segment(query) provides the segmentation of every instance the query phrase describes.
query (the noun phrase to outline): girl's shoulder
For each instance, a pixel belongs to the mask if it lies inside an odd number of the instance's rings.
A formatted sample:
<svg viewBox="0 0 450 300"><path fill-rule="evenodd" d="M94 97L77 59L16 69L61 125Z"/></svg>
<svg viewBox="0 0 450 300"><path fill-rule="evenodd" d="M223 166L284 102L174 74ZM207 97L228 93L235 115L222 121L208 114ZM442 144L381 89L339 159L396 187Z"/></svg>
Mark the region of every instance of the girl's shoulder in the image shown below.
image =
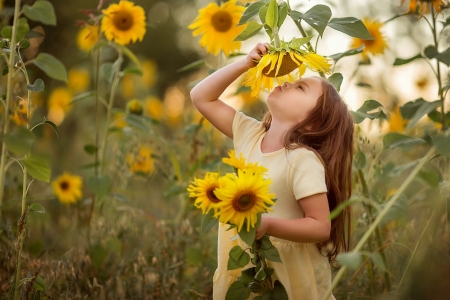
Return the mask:
<svg viewBox="0 0 450 300"><path fill-rule="evenodd" d="M318 153L314 150L308 147L304 146L300 146L293 149L289 149L287 152L288 160L292 163L296 165L315 163L324 166L324 163L322 159Z"/></svg>

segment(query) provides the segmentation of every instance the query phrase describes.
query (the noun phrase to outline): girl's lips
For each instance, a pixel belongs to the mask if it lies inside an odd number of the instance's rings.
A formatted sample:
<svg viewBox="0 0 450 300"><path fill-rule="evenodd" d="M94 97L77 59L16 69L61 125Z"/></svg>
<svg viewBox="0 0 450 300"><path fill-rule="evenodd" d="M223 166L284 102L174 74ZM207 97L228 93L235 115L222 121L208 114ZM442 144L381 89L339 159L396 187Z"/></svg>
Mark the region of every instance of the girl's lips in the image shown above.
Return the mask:
<svg viewBox="0 0 450 300"><path fill-rule="evenodd" d="M282 89L281 86L277 86L276 89L278 89L281 93Z"/></svg>

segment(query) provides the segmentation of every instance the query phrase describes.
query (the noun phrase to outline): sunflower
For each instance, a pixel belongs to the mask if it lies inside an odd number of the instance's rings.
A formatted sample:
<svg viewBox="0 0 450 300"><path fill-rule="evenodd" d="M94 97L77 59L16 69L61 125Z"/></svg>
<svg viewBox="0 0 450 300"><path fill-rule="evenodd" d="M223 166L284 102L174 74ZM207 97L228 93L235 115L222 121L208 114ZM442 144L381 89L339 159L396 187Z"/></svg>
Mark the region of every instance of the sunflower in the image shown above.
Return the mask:
<svg viewBox="0 0 450 300"><path fill-rule="evenodd" d="M101 11L104 15L101 24L101 29L104 33L107 40L116 42L121 45L126 45L131 42L142 41L143 38L146 32L145 13L142 7L138 6L135 6L133 2L123 0L116 4L112 4L106 9Z"/></svg>
<svg viewBox="0 0 450 300"><path fill-rule="evenodd" d="M428 13L431 6L434 10L435 14L439 13L442 9L448 7L449 3L447 0L446 1L442 0L410 0L409 4L409 8L408 12L413 13L416 11L418 5L419 7L419 14L422 16ZM401 0L401 6L405 1L406 0Z"/></svg>
<svg viewBox="0 0 450 300"><path fill-rule="evenodd" d="M220 183L223 177L218 178L218 172L207 172L204 179L199 179L195 178L193 182L188 186L187 190L189 193L189 197L196 198L194 204L196 207L201 209L203 214L207 214L213 208L216 215L218 209L217 207L221 200L217 198L215 194L215 190L220 187Z"/></svg>
<svg viewBox="0 0 450 300"><path fill-rule="evenodd" d="M232 41L244 30L245 26L236 26L238 23L245 10L245 7L236 4L236 0L230 0L223 4L219 7L216 3L210 3L204 8L199 10L199 14L193 22L187 27L193 31L193 36L203 35L200 41L200 46L205 47L207 52L216 55L217 55L221 49L225 55L228 56L232 53L239 51L242 42Z"/></svg>
<svg viewBox="0 0 450 300"><path fill-rule="evenodd" d="M111 125L116 128L119 129L123 129L127 124L125 120L125 114L120 112L115 112L113 115L113 122Z"/></svg>
<svg viewBox="0 0 450 300"><path fill-rule="evenodd" d="M127 155L127 160L129 167L130 172L132 173L147 174L151 174L155 171L155 167L154 160L152 156L152 150L149 146L143 145L139 147L139 151L137 155L131 153Z"/></svg>
<svg viewBox="0 0 450 300"><path fill-rule="evenodd" d="M143 106L142 102L136 99L132 99L134 100L130 100L127 104L126 109L128 113L139 115L142 115L143 111Z"/></svg>
<svg viewBox="0 0 450 300"><path fill-rule="evenodd" d="M237 170L238 174L228 174L222 178L224 182L215 191L215 195L222 201L217 205L220 209L215 216L223 223L228 223L236 226L239 233L245 223L247 231L255 227L258 218L258 214L273 210L269 207L275 204L273 199L275 195L268 192L272 181L269 179L265 179L259 174Z"/></svg>
<svg viewBox="0 0 450 300"><path fill-rule="evenodd" d="M86 52L89 52L94 45L96 44L99 39L98 34L98 26L87 25L85 26L79 30L77 37L77 41L78 47L82 50Z"/></svg>
<svg viewBox="0 0 450 300"><path fill-rule="evenodd" d="M383 23L365 18L362 21L370 33L374 38L373 40L365 40L357 38L353 38L353 43L351 44L351 48L358 48L362 45L365 45L362 55L364 60L367 60L368 56L368 52L374 55L383 54L387 46L386 40L380 30Z"/></svg>
<svg viewBox="0 0 450 300"><path fill-rule="evenodd" d="M23 100L20 100L18 105L15 108L12 115L10 115L10 120L14 121L15 124L19 126L26 126L30 118L28 118L28 103L27 101L22 99ZM32 119L32 117L34 108L31 108L30 114Z"/></svg>
<svg viewBox="0 0 450 300"><path fill-rule="evenodd" d="M161 120L163 116L164 109L163 104L161 100L155 97L150 96L149 98L148 96L144 102L144 111L145 115L153 119L157 120Z"/></svg>
<svg viewBox="0 0 450 300"><path fill-rule="evenodd" d="M64 172L62 175L52 182L52 186L54 194L55 194L60 202L65 204L76 203L82 196L82 179L81 177Z"/></svg>
<svg viewBox="0 0 450 300"><path fill-rule="evenodd" d="M68 71L68 85L69 89L73 91L75 93L79 93L84 91L89 87L90 83L90 74L88 70L84 68L74 68Z"/></svg>
<svg viewBox="0 0 450 300"><path fill-rule="evenodd" d="M283 47L276 48L271 46L268 53L261 58L257 65L249 70L246 75L243 84L245 86L250 86L252 91L251 96L255 97L259 92L261 88L268 91L272 89L274 84L275 79L279 85L286 81L293 81L294 77L290 74L295 70L299 70L297 77L301 77L305 72L307 67L316 72L330 73L330 64L326 58L313 52L306 51L300 48L299 39L294 39L287 44L283 41Z"/></svg>
<svg viewBox="0 0 450 300"><path fill-rule="evenodd" d="M392 110L389 116L388 121L389 127L388 131L391 132L404 132L407 121L404 120L402 115L398 106L395 106Z"/></svg>
<svg viewBox="0 0 450 300"><path fill-rule="evenodd" d="M65 113L69 112L71 110L71 106L72 94L67 88L59 87L60 88L56 88L51 92L47 105L50 108L54 106L59 106L64 112Z"/></svg>
<svg viewBox="0 0 450 300"><path fill-rule="evenodd" d="M259 174L261 175L267 172L269 170L263 166L258 165L258 163L246 163L245 158L242 157L242 153L239 153L239 159L236 155L235 150L230 150L229 153L229 158L222 158L222 162L229 165L233 167L236 171L239 170L246 172L248 171L255 174Z"/></svg>

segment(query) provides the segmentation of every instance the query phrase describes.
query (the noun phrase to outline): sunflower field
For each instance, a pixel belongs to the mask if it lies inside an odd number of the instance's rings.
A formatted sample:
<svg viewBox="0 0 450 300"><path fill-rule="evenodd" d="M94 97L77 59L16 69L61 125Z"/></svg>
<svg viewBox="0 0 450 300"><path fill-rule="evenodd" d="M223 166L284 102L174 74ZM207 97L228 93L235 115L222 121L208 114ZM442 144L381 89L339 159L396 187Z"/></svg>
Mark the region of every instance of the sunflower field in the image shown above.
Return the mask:
<svg viewBox="0 0 450 300"><path fill-rule="evenodd" d="M240 188L227 186L248 175L237 170L234 179L218 177L244 166L261 175L264 168L245 164L233 150L232 141L218 131L193 107L189 91L209 74L234 61L241 59L258 43L270 43L270 52L226 90L220 99L248 115L260 119L266 110L265 101L268 92L278 85L305 76L322 76L334 85L350 108L355 124L352 197L331 212L332 219L350 207L352 212L351 251L339 254L330 293L337 299L449 299L450 283L450 0L376 0L356 1L334 0L235 0L221 1L199 0L0 0L0 150L0 299L212 299L212 280L217 264L217 224L210 217L219 210L209 202L233 200ZM241 197L242 216L236 214L232 203L223 209L222 222L235 221L239 229L256 225L256 208ZM252 288L244 282L240 290L225 299L247 299ZM262 197L267 211L273 203L271 194ZM268 189L263 180L255 179L262 191ZM288 299L279 294L258 299Z"/></svg>

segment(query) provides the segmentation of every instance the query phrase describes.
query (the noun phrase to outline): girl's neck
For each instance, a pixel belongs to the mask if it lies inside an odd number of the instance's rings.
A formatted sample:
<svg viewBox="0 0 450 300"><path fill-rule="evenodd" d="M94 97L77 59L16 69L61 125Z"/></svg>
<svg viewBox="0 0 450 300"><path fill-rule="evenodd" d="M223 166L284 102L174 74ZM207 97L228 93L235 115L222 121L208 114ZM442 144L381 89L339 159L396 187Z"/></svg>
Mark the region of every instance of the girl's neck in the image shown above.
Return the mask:
<svg viewBox="0 0 450 300"><path fill-rule="evenodd" d="M284 148L283 138L285 134L291 127L282 123L272 121L270 127L266 133L261 143L261 152L266 153L273 152L278 150Z"/></svg>

